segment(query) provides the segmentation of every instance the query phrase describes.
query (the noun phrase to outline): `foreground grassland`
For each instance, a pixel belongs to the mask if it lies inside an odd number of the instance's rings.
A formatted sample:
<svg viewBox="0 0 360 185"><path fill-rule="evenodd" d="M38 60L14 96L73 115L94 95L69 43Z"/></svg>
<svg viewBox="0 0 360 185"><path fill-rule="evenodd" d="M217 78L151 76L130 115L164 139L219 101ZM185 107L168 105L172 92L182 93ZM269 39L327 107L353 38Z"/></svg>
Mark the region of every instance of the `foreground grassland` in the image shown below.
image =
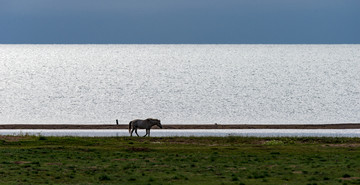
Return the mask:
<svg viewBox="0 0 360 185"><path fill-rule="evenodd" d="M154 184L275 184L360 184L360 139L350 138L263 138L241 137L177 137L155 138L116 137L108 138L21 136L0 136L0 184Z"/></svg>

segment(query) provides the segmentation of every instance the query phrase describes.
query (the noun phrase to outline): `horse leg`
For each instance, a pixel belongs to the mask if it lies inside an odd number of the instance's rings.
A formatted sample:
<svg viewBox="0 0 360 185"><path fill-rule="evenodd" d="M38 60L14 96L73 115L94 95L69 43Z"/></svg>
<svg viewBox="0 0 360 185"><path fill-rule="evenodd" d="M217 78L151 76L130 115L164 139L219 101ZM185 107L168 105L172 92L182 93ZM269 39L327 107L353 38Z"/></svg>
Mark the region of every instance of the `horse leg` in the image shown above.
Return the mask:
<svg viewBox="0 0 360 185"><path fill-rule="evenodd" d="M148 137L150 137L150 128L148 131Z"/></svg>
<svg viewBox="0 0 360 185"><path fill-rule="evenodd" d="M137 132L137 128L135 128L135 132L138 137L140 137Z"/></svg>
<svg viewBox="0 0 360 185"><path fill-rule="evenodd" d="M130 135L130 137L131 137L135 129L136 128L132 128Z"/></svg>
<svg viewBox="0 0 360 185"><path fill-rule="evenodd" d="M146 137L144 136L148 135L149 129L146 129L146 134L142 137Z"/></svg>

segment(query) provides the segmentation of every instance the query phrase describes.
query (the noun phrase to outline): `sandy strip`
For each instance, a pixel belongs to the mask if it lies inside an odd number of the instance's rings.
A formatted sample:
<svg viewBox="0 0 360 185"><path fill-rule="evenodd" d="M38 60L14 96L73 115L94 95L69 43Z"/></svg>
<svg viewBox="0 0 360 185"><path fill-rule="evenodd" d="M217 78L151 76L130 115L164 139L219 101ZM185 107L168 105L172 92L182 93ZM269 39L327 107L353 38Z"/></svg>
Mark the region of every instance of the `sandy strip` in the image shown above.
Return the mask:
<svg viewBox="0 0 360 185"><path fill-rule="evenodd" d="M360 123L343 123L341 124L271 124L273 125L265 124L221 124L193 124L177 125L173 124L169 125L163 125L163 129L360 129ZM0 129L128 129L128 125L121 124L119 125L81 125L59 124L1 124ZM158 129L158 127L154 126L153 129Z"/></svg>

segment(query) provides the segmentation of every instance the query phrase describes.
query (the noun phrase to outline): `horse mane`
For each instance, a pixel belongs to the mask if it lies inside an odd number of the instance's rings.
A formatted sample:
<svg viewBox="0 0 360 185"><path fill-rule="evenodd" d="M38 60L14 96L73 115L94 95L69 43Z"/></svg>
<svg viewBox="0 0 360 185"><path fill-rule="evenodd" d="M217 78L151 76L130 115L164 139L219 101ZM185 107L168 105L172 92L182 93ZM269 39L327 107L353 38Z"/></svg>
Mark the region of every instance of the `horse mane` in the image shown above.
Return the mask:
<svg viewBox="0 0 360 185"><path fill-rule="evenodd" d="M159 122L161 120L150 118L145 119L150 122Z"/></svg>

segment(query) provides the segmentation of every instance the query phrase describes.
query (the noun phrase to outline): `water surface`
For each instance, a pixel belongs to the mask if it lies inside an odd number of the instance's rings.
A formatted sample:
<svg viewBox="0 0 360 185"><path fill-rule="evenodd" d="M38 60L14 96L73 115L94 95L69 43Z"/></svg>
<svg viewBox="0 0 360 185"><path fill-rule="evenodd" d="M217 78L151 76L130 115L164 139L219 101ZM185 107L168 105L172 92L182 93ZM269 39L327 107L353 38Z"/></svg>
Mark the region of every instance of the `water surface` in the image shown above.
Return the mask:
<svg viewBox="0 0 360 185"><path fill-rule="evenodd" d="M200 124L204 123L237 124L309 123L329 123L360 122L360 45L0 45L0 124L13 123L49 123L96 124L113 123L116 118L123 124L133 119L152 117L161 119L164 124Z"/></svg>
<svg viewBox="0 0 360 185"><path fill-rule="evenodd" d="M243 136L266 137L360 137L360 129L223 129L193 130L167 130L155 130L151 131L151 137L161 137L184 136L188 137L191 136L199 137L210 136L220 137L233 136ZM48 129L40 130L22 129L17 130L0 130L0 135L30 135L53 136L69 136L92 137L106 137L125 136L129 136L128 131L124 130L54 130ZM145 135L145 130L139 130L138 133L141 136Z"/></svg>

